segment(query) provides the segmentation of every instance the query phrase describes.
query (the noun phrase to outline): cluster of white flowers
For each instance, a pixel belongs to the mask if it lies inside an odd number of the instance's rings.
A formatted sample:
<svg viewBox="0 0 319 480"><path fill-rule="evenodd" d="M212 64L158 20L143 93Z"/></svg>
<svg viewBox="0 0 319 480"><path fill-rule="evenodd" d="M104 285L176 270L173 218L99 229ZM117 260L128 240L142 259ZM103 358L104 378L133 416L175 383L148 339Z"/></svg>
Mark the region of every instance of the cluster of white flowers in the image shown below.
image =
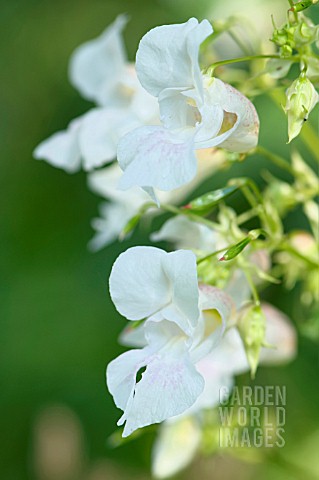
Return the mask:
<svg viewBox="0 0 319 480"><path fill-rule="evenodd" d="M72 173L82 168L88 172L88 187L106 199L100 210L101 217L92 222L97 233L90 243L91 250L97 250L116 239L130 219L148 202L156 212L156 205L179 203L207 176L211 175L225 159L223 151L217 151L216 147L240 153L249 151L257 145L259 126L258 116L252 103L236 89L202 70L199 63L200 46L214 31L207 19L199 23L194 17L182 24L161 26L153 29L142 38L137 53L135 66L127 61L121 33L128 19L122 15L97 38L82 45L73 54L70 64L70 81L83 96L97 105L84 115L72 121L66 130L55 134L36 148L34 156ZM152 234L151 240L173 242L177 250L169 253L154 247L133 247L121 254L115 262L110 277L110 293L115 306L121 315L134 323L126 328L119 339L123 344L135 348L124 353L110 363L107 369L107 384L116 404L124 413L117 424L124 425L123 437L144 426L163 422L154 450L153 470L156 476L163 477L173 474L188 463L197 451L201 438L200 416L203 411L218 404L220 387L234 385L234 376L250 369L238 323L251 302L251 288L243 272L238 268L230 272L220 288L213 281L204 283L196 264L199 256L227 248L228 242L223 232L183 215L168 220L158 232ZM265 343L275 346L277 350L262 348L259 356L262 363L282 362L293 357L295 349L295 334L286 317L271 306L260 304L266 325ZM266 254L259 259L249 252L250 261L260 270L267 271L269 261ZM191 435L180 437L179 432L186 428L191 429ZM168 439L185 439L173 443Z"/></svg>

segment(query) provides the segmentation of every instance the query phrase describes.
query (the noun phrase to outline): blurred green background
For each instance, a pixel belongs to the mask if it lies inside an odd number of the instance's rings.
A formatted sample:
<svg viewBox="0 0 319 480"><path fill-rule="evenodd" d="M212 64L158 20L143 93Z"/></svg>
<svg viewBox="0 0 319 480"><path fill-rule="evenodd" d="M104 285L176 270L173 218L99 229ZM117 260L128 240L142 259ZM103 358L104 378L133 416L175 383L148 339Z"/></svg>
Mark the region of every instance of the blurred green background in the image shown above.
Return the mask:
<svg viewBox="0 0 319 480"><path fill-rule="evenodd" d="M132 18L125 33L129 56L133 59L140 38L147 30L158 24L184 21L191 15L203 18L207 9L226 2L214 1L126 0L1 0L0 5L0 62L1 66L0 115L1 120L0 231L1 244L0 257L1 278L0 291L1 338L0 363L0 478L4 480L60 480L39 474L37 442L39 415L48 407L59 405L69 408L74 414L63 412L72 424L73 415L83 438L83 477L96 480L123 478L149 478L150 448L152 435L148 434L115 450L108 448L106 439L114 430L119 415L105 386L105 365L122 351L115 341L125 322L115 311L109 299L107 281L112 263L121 250L132 244L148 244L147 236L140 233L124 244L115 244L97 254L88 253L86 245L91 236L90 219L96 215L99 199L88 191L84 174L69 175L31 157L32 151L39 142L57 130L65 128L70 120L86 111L91 105L82 99L67 81L68 58L77 45L97 35L121 12L128 12ZM255 384L287 385L288 394L285 452L279 460L275 454L267 456L266 460L252 464L220 457L200 464L184 478L228 478L291 479L317 478L319 437L318 346L309 340L300 338L298 358L287 367L260 369ZM256 103L261 119L261 143L284 155L286 149L286 126L283 115L268 99L260 97ZM267 291L268 297L296 320L294 293L289 295L276 288L277 298L272 297L274 289ZM238 173L248 172L256 161L265 166L261 159L249 159ZM227 176L222 172L210 182L211 187L219 186ZM296 212L288 218L288 225L299 226L300 216ZM236 0L227 3L236 7ZM301 152L308 153L300 143Z"/></svg>

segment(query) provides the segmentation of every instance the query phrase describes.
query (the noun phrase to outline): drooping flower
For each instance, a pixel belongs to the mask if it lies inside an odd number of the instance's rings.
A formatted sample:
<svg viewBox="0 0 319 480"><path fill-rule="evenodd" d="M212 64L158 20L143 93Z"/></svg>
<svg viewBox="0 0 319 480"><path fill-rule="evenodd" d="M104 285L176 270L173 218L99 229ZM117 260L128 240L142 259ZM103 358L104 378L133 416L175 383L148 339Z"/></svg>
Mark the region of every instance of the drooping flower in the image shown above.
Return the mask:
<svg viewBox="0 0 319 480"><path fill-rule="evenodd" d="M195 150L218 146L239 152L244 152L254 147L257 142L259 123L257 114L254 107L249 100L232 87L217 79L201 73L198 58L200 44L212 33L212 27L206 19L200 23L194 18L183 24L162 26L153 29L142 38L136 57L136 66L138 77L143 87L152 95L158 99L162 126L144 126L130 132L120 140L118 150L118 160L124 172L119 188L127 189L135 185L168 191L178 187L190 181L196 175L196 161Z"/></svg>
<svg viewBox="0 0 319 480"><path fill-rule="evenodd" d="M101 204L99 210L100 218L95 218L92 222L92 226L96 232L88 247L95 252L117 239L128 221L137 214L142 205L150 201L149 195L144 190L137 187L133 187L128 191L124 191L117 188L122 172L117 162L105 168L89 173L88 178L88 185L91 190L109 201ZM224 162L224 156L222 152L208 151L203 151L198 160L198 171L196 176L190 183L170 192L156 192L159 203L178 204L186 199L190 192L194 190L198 184L212 174ZM147 215L153 215L158 213L158 209L148 209ZM189 248L184 244L176 249Z"/></svg>
<svg viewBox="0 0 319 480"><path fill-rule="evenodd" d="M158 117L158 108L155 100L141 85L137 78L134 65L128 61L123 39L122 32L128 21L128 17L124 15L119 15L114 22L105 29L100 36L81 45L76 49L71 57L69 67L69 75L70 81L83 97L94 102L101 107L110 107L123 108L134 113L144 124Z"/></svg>
<svg viewBox="0 0 319 480"><path fill-rule="evenodd" d="M66 130L57 132L50 137L39 144L34 151L34 157L37 159L44 159L53 166L63 169L69 173L73 173L80 170L81 166L86 172L110 162L116 158L117 145L119 140L124 134L141 125L140 121L131 113L123 108L94 108L87 113L71 122Z"/></svg>
<svg viewBox="0 0 319 480"><path fill-rule="evenodd" d="M110 278L110 291L113 302L120 313L130 320L147 318L142 328L145 341L144 348L126 352L110 363L107 369L107 384L117 406L125 412L117 424L125 424L123 436L127 436L138 428L154 423L158 423L187 410L196 400L204 389L204 380L195 367L199 360L210 352L218 341L223 331L231 309L231 302L228 296L219 290L212 287L198 288L195 256L189 251L182 250L171 253L152 247L134 247L121 254L114 264ZM140 380L137 376L143 371Z"/></svg>
<svg viewBox="0 0 319 480"><path fill-rule="evenodd" d="M249 371L249 367L243 344L237 329L231 328L225 334L212 353L203 358L196 366L197 370L201 373L205 381L205 388L193 406L181 415L164 422L160 425L157 437L153 447L152 460L152 472L155 478L166 478L171 477L191 463L198 451L202 440L204 418L201 413L217 406L220 402L222 391L224 402L226 392L231 393L235 380L235 376ZM275 347L262 349L260 361L260 365L272 365L286 363L294 358L296 351L296 333L289 319L281 312L269 304L262 304L262 309L266 317L266 341Z"/></svg>
<svg viewBox="0 0 319 480"><path fill-rule="evenodd" d="M85 98L95 101L98 106L70 123L67 129L56 133L40 144L34 151L35 158L44 159L55 167L63 169L70 173L78 171L81 167L88 171L110 162L116 158L117 146L119 139L128 132L149 122L158 122L158 106L156 100L142 87L137 78L134 66L127 61L122 36L122 31L127 21L126 17L121 15L103 32L101 36L77 48L70 60L70 78L71 82Z"/></svg>

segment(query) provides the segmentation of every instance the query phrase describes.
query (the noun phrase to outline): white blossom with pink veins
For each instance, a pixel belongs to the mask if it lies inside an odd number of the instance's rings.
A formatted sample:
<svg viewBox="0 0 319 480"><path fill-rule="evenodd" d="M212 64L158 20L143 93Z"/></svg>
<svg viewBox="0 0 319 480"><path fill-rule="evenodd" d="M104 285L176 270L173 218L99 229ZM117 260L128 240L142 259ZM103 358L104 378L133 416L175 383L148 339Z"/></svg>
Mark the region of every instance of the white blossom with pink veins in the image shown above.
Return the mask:
<svg viewBox="0 0 319 480"><path fill-rule="evenodd" d="M127 61L122 35L122 31L127 22L126 16L120 15L99 37L80 46L76 49L70 60L69 75L71 83L75 86L84 97L95 102L98 106L70 123L66 130L57 132L39 145L34 152L35 159L44 159L53 166L63 169L70 173L76 172L82 167L86 172L110 162L116 158L117 146L119 139L128 132L142 125L159 122L159 111L157 101L141 85L137 78L134 65Z"/></svg>
<svg viewBox="0 0 319 480"><path fill-rule="evenodd" d="M216 288L208 287L200 290L198 286L195 255L191 251L181 250L169 253L153 247L133 247L120 255L114 264L110 278L110 291L112 299L119 312L129 320L146 319L142 327L145 343L143 348L127 351L109 364L107 370L107 384L117 406L124 412L118 424L125 424L123 436L127 436L137 429L147 425L160 422L182 413L194 404L205 388L205 382L201 374L197 371L196 364L204 357L211 352L220 339L231 311L232 303L228 296ZM142 370L141 378L136 378Z"/></svg>
<svg viewBox="0 0 319 480"><path fill-rule="evenodd" d="M202 436L201 413L204 409L210 409L215 407L220 403L221 397L224 402L227 391L230 395L235 381L234 377L250 370L243 345L237 329L231 328L225 334L214 350L196 364L196 368L204 378L205 384L204 390L193 405L181 415L164 422L160 427L153 449L152 462L152 470L154 477L159 478L171 477L184 468L193 460L199 448ZM266 341L276 348L263 348L261 352L260 365L274 365L288 362L294 358L296 351L296 333L289 319L281 312L269 304L262 304L262 309L266 318Z"/></svg>
<svg viewBox="0 0 319 480"><path fill-rule="evenodd" d="M152 95L158 99L162 125L142 126L130 132L120 140L118 148L118 161L124 172L119 188L127 189L135 185L167 191L178 187L188 182L195 176L197 168L195 150L219 146L233 151L244 152L256 146L258 138L259 122L255 108L249 100L238 91L218 79L203 74L200 70L198 58L200 45L213 31L211 24L206 19L199 23L194 17L183 24L165 25L152 29L141 40L136 58L136 68L138 77L143 87Z"/></svg>

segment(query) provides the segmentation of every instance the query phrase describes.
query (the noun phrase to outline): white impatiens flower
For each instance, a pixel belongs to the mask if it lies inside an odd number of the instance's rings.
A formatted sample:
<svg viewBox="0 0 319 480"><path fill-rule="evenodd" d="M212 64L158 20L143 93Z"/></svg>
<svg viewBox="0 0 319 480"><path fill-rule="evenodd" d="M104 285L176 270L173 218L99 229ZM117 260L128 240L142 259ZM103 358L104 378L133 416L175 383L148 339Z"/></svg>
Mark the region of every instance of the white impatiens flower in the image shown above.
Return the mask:
<svg viewBox="0 0 319 480"><path fill-rule="evenodd" d="M72 84L76 86L84 97L97 103L99 108L93 108L87 113L71 122L66 130L57 132L39 145L34 152L35 159L44 159L53 166L63 169L70 173L77 172L82 166L85 171L94 169L112 161L116 158L118 141L122 136L138 127L148 123L159 123L159 111L157 101L141 85L137 78L134 66L127 62L122 37L122 31L127 21L125 16L119 16L103 33L100 37L77 48L70 61L70 77Z"/></svg>
<svg viewBox="0 0 319 480"><path fill-rule="evenodd" d="M205 387L204 380L195 365L214 348L223 332L232 307L229 297L218 289L211 287L198 287L196 267L196 258L192 252L184 250L168 253L153 247L134 247L121 254L114 264L110 278L110 291L113 302L120 313L130 320L138 320L146 318L143 328L144 348L125 352L109 364L107 370L107 384L117 406L125 412L117 424L125 424L123 436L128 436L135 430L144 426L161 422L169 418L182 413L193 405ZM137 377L142 371L141 378Z"/></svg>
<svg viewBox="0 0 319 480"><path fill-rule="evenodd" d="M223 392L223 400L226 400L225 395L227 391L230 395L235 381L234 377L250 370L242 342L237 329L231 328L226 333L213 351L201 360L196 367L205 380L205 388L193 406L181 415L164 422L160 427L157 438L153 447L152 462L152 472L155 478L169 478L190 464L199 450L202 438L203 417L202 413L206 410L216 407L220 402L221 392ZM266 317L266 341L275 347L262 349L260 361L260 365L271 365L285 363L293 359L296 352L296 333L289 319L281 312L269 304L262 304L262 309ZM141 333L139 339L134 339L141 344Z"/></svg>
<svg viewBox="0 0 319 480"><path fill-rule="evenodd" d="M142 189L138 187L133 187L128 191L124 191L117 188L122 172L117 162L105 168L89 173L88 178L88 185L91 190L109 201L101 204L99 209L100 217L93 220L92 225L96 232L89 244L91 250L96 251L116 240L129 220L137 214L142 205L150 201L149 195ZM221 151L202 151L198 159L198 171L196 176L190 183L170 192L156 192L158 199L160 203L178 204L186 199L190 192L194 190L202 181L210 177L215 170L225 161L225 157ZM153 215L158 213L158 209L154 208L147 210L147 215ZM185 243L178 248L189 248Z"/></svg>
<svg viewBox="0 0 319 480"><path fill-rule="evenodd" d="M69 76L71 82L86 99L94 101L98 105L104 107L122 107L130 110L145 123L158 117L158 108L156 100L143 88L137 78L134 64L128 62L122 35L123 30L127 23L128 19L126 15L119 15L115 21L97 38L87 42L77 48L70 59Z"/></svg>
<svg viewBox="0 0 319 480"><path fill-rule="evenodd" d="M71 122L66 130L55 133L37 146L34 152L35 159L44 159L49 163L57 168L61 168L70 173L78 172L82 166L85 172L110 162L116 158L117 145L119 140L124 134L141 125L140 121L132 114L123 108L96 108L89 111L89 112Z"/></svg>
<svg viewBox="0 0 319 480"><path fill-rule="evenodd" d="M153 233L151 236L151 240L156 242L161 241L167 241L172 242L177 249L189 249L201 252L212 252L227 245L217 231L190 219L185 216L179 215L180 216L173 217L166 221L158 232Z"/></svg>
<svg viewBox="0 0 319 480"><path fill-rule="evenodd" d="M118 150L118 160L124 172L119 188L127 189L135 185L167 191L178 187L190 181L197 172L195 150L218 146L239 152L245 152L257 145L259 121L254 107L250 101L231 86L201 73L198 58L200 44L212 33L212 27L206 19L200 23L193 18L184 24L163 26L152 29L141 40L136 58L136 70L142 86L152 95L158 99L162 125L143 126L127 134L120 140Z"/></svg>

